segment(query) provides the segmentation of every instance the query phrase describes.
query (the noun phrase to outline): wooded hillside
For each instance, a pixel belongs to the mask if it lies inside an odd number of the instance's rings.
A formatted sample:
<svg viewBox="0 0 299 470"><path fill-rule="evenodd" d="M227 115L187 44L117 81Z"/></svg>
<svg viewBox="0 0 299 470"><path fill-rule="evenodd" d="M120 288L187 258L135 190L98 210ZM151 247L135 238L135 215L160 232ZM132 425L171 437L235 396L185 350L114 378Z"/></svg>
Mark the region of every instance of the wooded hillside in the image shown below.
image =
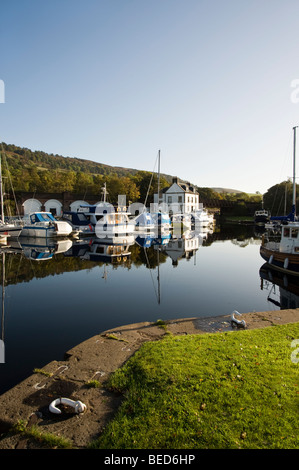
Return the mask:
<svg viewBox="0 0 299 470"><path fill-rule="evenodd" d="M15 192L21 191L28 192L50 192L54 193L68 191L79 194L97 195L100 199L102 186L106 183L108 194L108 200L113 204L117 203L117 195L125 194L128 201L146 203L153 202L153 195L158 189L157 175L150 172L122 167L115 167L88 160L51 154L41 151L35 151L2 142L1 146L2 162L2 173L6 191L9 192L12 186ZM234 200L251 198L247 194L238 191L234 193L230 190L223 192L218 192L210 188L194 186L199 193L200 200L225 199ZM160 190L171 185L172 175L161 174L160 179Z"/></svg>

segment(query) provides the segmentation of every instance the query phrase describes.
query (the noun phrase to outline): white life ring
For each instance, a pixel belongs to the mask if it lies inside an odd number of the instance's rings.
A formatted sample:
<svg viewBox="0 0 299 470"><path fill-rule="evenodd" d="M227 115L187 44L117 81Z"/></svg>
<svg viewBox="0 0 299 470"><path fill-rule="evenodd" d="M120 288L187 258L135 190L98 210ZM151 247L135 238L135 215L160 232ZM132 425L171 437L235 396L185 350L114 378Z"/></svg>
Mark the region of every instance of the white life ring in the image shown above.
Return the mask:
<svg viewBox="0 0 299 470"><path fill-rule="evenodd" d="M246 323L245 320L237 320L234 315L235 314L239 316L241 316L241 314L237 311L235 309L231 315L231 322L235 323L239 326L241 326L246 327Z"/></svg>
<svg viewBox="0 0 299 470"><path fill-rule="evenodd" d="M61 414L62 412L58 407L57 409L57 405L62 404L70 406L74 408L77 414L82 413L86 410L86 405L80 401L74 401L70 399L66 398L59 398L51 402L49 406L49 411L50 411L55 414Z"/></svg>

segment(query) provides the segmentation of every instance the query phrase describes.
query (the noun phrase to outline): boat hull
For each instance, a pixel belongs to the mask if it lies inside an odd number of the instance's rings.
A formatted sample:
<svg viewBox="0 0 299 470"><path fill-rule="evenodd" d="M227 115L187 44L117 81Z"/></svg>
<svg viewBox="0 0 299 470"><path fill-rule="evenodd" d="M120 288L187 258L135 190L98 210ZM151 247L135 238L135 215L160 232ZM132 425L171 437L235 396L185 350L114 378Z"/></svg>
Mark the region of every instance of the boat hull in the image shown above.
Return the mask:
<svg viewBox="0 0 299 470"><path fill-rule="evenodd" d="M263 216L256 216L254 220L255 224L260 225L264 225L270 221L269 217Z"/></svg>
<svg viewBox="0 0 299 470"><path fill-rule="evenodd" d="M52 225L48 225L50 226L24 226L22 230L21 235L23 237L31 237L44 238L65 237L70 236L71 232L72 232L72 228L66 227L66 229L62 228L58 228Z"/></svg>
<svg viewBox="0 0 299 470"><path fill-rule="evenodd" d="M56 236L56 232L54 228L49 227L41 228L28 227L24 227L22 230L21 235L23 237L46 238L54 237Z"/></svg>
<svg viewBox="0 0 299 470"><path fill-rule="evenodd" d="M299 276L299 254L293 254L287 253L271 250L264 246L260 246L260 254L262 258L266 261L271 268L288 274Z"/></svg>
<svg viewBox="0 0 299 470"><path fill-rule="evenodd" d="M7 226L5 226L0 228L0 236L8 236L12 238L17 238L20 236L22 229L22 227L17 227L11 226L13 227Z"/></svg>

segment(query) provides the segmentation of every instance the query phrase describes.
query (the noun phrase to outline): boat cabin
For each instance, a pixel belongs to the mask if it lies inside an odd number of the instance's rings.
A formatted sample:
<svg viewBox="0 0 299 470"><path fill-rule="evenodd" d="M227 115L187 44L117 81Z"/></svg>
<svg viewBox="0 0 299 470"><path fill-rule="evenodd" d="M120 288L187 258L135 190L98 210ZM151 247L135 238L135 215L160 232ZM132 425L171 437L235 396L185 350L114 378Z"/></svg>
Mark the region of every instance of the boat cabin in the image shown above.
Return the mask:
<svg viewBox="0 0 299 470"><path fill-rule="evenodd" d="M282 226L282 230L280 246L280 251L282 252L299 253L299 225L298 223L296 224L289 224L285 226Z"/></svg>
<svg viewBox="0 0 299 470"><path fill-rule="evenodd" d="M34 213L29 215L30 220L31 224L33 224L41 222L56 222L56 220L52 214L51 212L36 212Z"/></svg>

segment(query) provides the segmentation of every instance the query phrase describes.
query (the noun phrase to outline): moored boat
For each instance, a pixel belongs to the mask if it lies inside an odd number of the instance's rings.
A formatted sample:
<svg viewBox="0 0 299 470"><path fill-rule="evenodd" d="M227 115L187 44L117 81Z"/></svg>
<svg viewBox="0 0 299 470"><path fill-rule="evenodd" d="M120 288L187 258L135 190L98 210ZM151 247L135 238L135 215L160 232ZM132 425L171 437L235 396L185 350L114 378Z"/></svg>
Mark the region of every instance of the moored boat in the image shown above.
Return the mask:
<svg viewBox="0 0 299 470"><path fill-rule="evenodd" d="M152 216L151 213L147 212L142 212L142 213L132 219L135 225L135 230L139 232L148 232L154 230L155 226L155 224Z"/></svg>
<svg viewBox="0 0 299 470"><path fill-rule="evenodd" d="M209 214L207 210L203 208L202 209L192 212L192 222L193 226L198 227L206 227L210 226L214 224L214 218L213 214Z"/></svg>
<svg viewBox="0 0 299 470"><path fill-rule="evenodd" d="M293 128L294 134L294 167L293 190L293 205L290 220L284 220L281 226L281 233L279 241L267 239L267 241L263 236L262 244L260 248L260 254L265 261L274 269L293 275L299 275L299 222L296 216L296 194L295 171L296 134L296 127Z"/></svg>
<svg viewBox="0 0 299 470"><path fill-rule="evenodd" d="M66 221L59 221L55 219L51 212L33 212L27 216L24 220L24 224L20 236L23 237L37 237L41 238L56 237L66 237L70 235L73 230L71 225Z"/></svg>
<svg viewBox="0 0 299 470"><path fill-rule="evenodd" d="M288 273L288 274L299 275L299 222L292 222L282 226L280 241L265 241L264 238L260 250L261 257L273 268Z"/></svg>
<svg viewBox="0 0 299 470"><path fill-rule="evenodd" d="M89 236L95 233L95 229L94 227L83 212L68 211L64 211L61 218L71 224L73 231L77 232L79 236Z"/></svg>
<svg viewBox="0 0 299 470"><path fill-rule="evenodd" d="M255 211L254 218L254 220L255 224L262 225L263 225L269 222L270 220L270 215L269 211L264 209L262 209Z"/></svg>
<svg viewBox="0 0 299 470"><path fill-rule="evenodd" d="M159 211L160 212L153 213L152 216L155 226L155 230L158 231L162 230L163 231L169 231L171 228L171 220L169 215L165 212Z"/></svg>
<svg viewBox="0 0 299 470"><path fill-rule="evenodd" d="M127 235L133 233L135 229L135 222L129 219L129 213L121 210L116 212L112 212L103 216L97 223L95 227L95 232L96 236L100 238L104 238L114 236Z"/></svg>
<svg viewBox="0 0 299 470"><path fill-rule="evenodd" d="M10 237L14 238L18 238L20 235L22 230L22 226L19 224L8 223L0 221L0 238Z"/></svg>

